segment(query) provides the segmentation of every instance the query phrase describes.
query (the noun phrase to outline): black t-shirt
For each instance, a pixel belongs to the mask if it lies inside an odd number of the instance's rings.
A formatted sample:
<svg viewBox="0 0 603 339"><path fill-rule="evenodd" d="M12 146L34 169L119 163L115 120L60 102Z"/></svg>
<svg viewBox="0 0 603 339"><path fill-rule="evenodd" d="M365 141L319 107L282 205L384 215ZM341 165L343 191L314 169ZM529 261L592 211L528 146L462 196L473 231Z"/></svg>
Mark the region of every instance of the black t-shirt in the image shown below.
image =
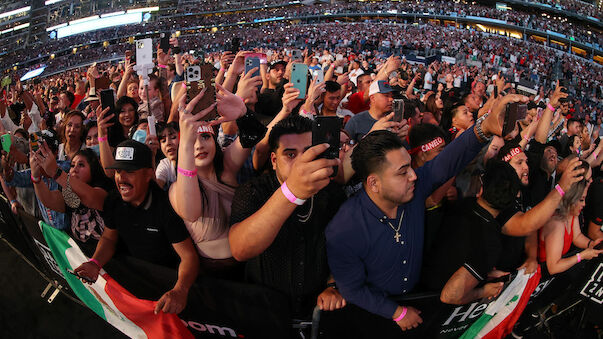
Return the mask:
<svg viewBox="0 0 603 339"><path fill-rule="evenodd" d="M326 242L324 232L327 225L345 199L345 195L340 187L331 183L303 205L296 208L292 214L283 225L271 245L262 254L246 262L246 279L250 282L264 285L283 292L289 296L293 307L293 313L297 315L305 315L311 311L316 302L316 298L325 288L329 273L326 254ZM234 196L230 220L231 224L239 223L257 212L280 186L273 170L249 181L237 189Z"/></svg>
<svg viewBox="0 0 603 339"><path fill-rule="evenodd" d="M496 265L497 269L508 272L512 272L522 265L526 258L525 247L525 241L526 237L522 236L518 237L505 235L501 233L501 242L503 250L503 255L501 255ZM496 218L497 222L501 225L501 229L514 215L520 212L525 212L531 208L530 204L529 191L526 187L522 187L520 196L517 198L512 206L500 212L500 213Z"/></svg>
<svg viewBox="0 0 603 339"><path fill-rule="evenodd" d="M262 93L258 95L258 101L255 106L255 112L262 115L273 117L282 109L282 99L284 92L284 83L276 87L276 89L267 89Z"/></svg>
<svg viewBox="0 0 603 339"><path fill-rule="evenodd" d="M586 200L586 204L584 210L585 225L589 225L590 221L599 226L603 225L603 178L599 177L594 180L589 189Z"/></svg>
<svg viewBox="0 0 603 339"><path fill-rule="evenodd" d="M487 274L494 268L502 252L502 247L500 239L500 226L490 213L481 207L474 198L468 198L459 202L456 215L448 215L445 220L432 251L427 257L422 272L422 285L429 290L437 291L441 290L456 271L463 266L479 281L483 281L487 278Z"/></svg>
<svg viewBox="0 0 603 339"><path fill-rule="evenodd" d="M144 202L137 208L123 201L118 191L115 190L109 193L104 203L102 216L105 222L105 227L117 230L129 254L136 258L167 267L177 268L179 261L179 257L173 248L172 244L181 242L189 238L189 234L183 222L173 209L166 193L153 182L151 182Z"/></svg>
<svg viewBox="0 0 603 339"><path fill-rule="evenodd" d="M529 188L531 196L531 205L534 206L541 202L551 190L553 179L552 175L550 178L545 171L541 169L541 164L544 153L545 145L534 140L532 140L526 150L526 154L528 158L529 174Z"/></svg>

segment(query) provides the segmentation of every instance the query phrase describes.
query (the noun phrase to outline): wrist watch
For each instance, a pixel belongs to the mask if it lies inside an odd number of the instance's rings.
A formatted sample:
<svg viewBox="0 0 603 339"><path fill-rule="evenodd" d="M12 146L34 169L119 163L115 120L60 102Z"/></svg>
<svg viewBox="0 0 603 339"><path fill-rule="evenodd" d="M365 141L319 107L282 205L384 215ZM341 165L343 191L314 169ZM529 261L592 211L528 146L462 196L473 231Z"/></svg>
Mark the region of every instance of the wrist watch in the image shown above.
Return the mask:
<svg viewBox="0 0 603 339"><path fill-rule="evenodd" d="M481 141L488 142L493 138L493 136L487 137L486 136L483 131L482 128L482 122L488 117L489 113L487 113L478 119L475 125L475 130L481 140Z"/></svg>
<svg viewBox="0 0 603 339"><path fill-rule="evenodd" d="M53 177L53 181L54 179L55 181L60 177L63 172L63 170L59 167L57 167L57 169Z"/></svg>

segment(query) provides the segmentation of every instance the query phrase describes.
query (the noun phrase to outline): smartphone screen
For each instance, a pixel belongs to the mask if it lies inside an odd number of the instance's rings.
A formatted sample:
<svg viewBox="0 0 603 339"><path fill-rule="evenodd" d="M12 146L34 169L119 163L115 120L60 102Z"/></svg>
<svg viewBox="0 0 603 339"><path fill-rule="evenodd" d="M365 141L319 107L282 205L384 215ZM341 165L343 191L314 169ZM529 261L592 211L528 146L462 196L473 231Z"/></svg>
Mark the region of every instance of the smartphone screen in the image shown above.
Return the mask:
<svg viewBox="0 0 603 339"><path fill-rule="evenodd" d="M76 273L72 270L71 269L67 269L67 272L75 276L80 279L82 279L88 282L92 283L96 282L95 281L87 277L83 276L81 276Z"/></svg>
<svg viewBox="0 0 603 339"><path fill-rule="evenodd" d="M306 96L308 76L308 65L300 63L292 64L291 80L294 88L298 89L300 92L298 98L303 100Z"/></svg>
<svg viewBox="0 0 603 339"><path fill-rule="evenodd" d="M312 136L312 144L313 146L325 143L329 143L329 148L318 157L320 158L335 159L339 157L340 130L341 130L342 122L341 118L330 116L319 116L313 121ZM332 177L336 176L338 170L335 166Z"/></svg>
<svg viewBox="0 0 603 339"><path fill-rule="evenodd" d="M36 132L31 134L30 135L30 146L32 151L35 152L39 150L40 146L40 141L41 143L40 136L40 132Z"/></svg>
<svg viewBox="0 0 603 339"><path fill-rule="evenodd" d="M519 103L511 103L506 105L505 119L504 121L502 135L505 136L512 132L515 127L516 121L524 119L526 115L527 111L527 105Z"/></svg>
<svg viewBox="0 0 603 339"><path fill-rule="evenodd" d="M392 106L394 114L393 121L397 122L401 122L403 120L404 114L404 100L400 99L395 99L392 104Z"/></svg>
<svg viewBox="0 0 603 339"><path fill-rule="evenodd" d="M9 154L12 141L11 140L11 135L9 134L5 134L1 136L1 140L2 148L7 154L8 152Z"/></svg>

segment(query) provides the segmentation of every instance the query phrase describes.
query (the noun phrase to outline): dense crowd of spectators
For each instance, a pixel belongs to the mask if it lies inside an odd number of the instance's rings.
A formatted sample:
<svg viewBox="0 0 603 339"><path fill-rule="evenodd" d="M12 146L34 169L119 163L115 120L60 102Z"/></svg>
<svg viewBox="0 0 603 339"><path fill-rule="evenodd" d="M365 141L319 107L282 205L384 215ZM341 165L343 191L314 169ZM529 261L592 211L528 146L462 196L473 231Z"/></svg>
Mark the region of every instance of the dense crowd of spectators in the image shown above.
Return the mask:
<svg viewBox="0 0 603 339"><path fill-rule="evenodd" d="M603 45L603 36L597 29L586 26L579 22L570 21L566 18L553 18L536 14L523 13L516 10L503 11L490 7L474 4L439 1L390 3L379 2L373 3L351 3L337 2L333 4L318 4L311 6L305 6L298 4L284 4L280 7L262 10L218 14L209 16L196 14L221 9L207 4L182 13L187 15L169 15L150 22L146 22L140 25L132 25L95 31L41 44L35 48L21 49L16 50L4 56L3 64L17 60L27 60L52 53L70 46L75 46L93 41L104 41L136 34L142 31L150 31L170 29L174 31L201 26L211 26L220 23L252 22L253 20L280 17L294 18L306 15L315 15L368 12L387 12L394 9L399 13L403 12L412 13L428 13L441 15L472 16L491 18L505 21L512 25L545 31L552 31L572 37L581 42L593 44L596 49ZM9 52L15 48L10 44L5 44L0 47L0 52ZM269 5L274 4L262 2L246 3L246 7Z"/></svg>
<svg viewBox="0 0 603 339"><path fill-rule="evenodd" d="M134 45L124 42L104 48L89 48L49 61L49 71L56 74L23 84L15 79L0 99L0 132L2 140L0 183L14 213L21 209L69 235L91 260L73 270L83 279L95 282L102 267L121 254L177 270L177 283L157 301L155 312L179 313L186 307L189 290L199 275L257 284L287 295L293 318L308 318L316 305L325 312L323 319L342 320L348 325L326 329L327 338L392 337L422 325L421 310L398 301L393 297L421 291L437 291L444 304L462 305L499 296L504 283L493 280L509 274L532 274L540 268L562 290L568 291L588 262L603 253L596 248L603 239L602 119L603 73L600 65L537 43L453 27L365 22L303 25L273 24L170 38L170 50L158 50L150 65L135 65ZM88 61L97 61L88 67L68 68ZM102 61L124 55L118 63Z"/></svg>

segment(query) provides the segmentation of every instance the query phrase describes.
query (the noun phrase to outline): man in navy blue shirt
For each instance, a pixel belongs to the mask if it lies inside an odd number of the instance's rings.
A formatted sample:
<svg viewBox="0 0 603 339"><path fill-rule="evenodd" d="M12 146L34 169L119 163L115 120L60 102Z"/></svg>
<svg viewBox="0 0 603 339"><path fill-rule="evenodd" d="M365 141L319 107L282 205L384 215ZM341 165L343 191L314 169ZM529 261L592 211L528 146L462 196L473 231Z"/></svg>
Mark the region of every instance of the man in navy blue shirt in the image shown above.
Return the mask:
<svg viewBox="0 0 603 339"><path fill-rule="evenodd" d="M501 134L502 115L507 103L520 101L527 102L528 98L520 95L508 95L495 102L490 114L485 115L471 128L459 136L434 159L414 171L410 165L411 158L396 134L386 131L376 131L365 136L354 149L352 156L352 167L363 182L363 189L344 203L326 229L328 261L331 271L340 292L346 301L370 312L395 321L402 330L414 329L422 322L420 311L410 307L403 307L388 297L410 292L419 280L423 251L425 200L433 191L465 167L478 153L490 137Z"/></svg>

